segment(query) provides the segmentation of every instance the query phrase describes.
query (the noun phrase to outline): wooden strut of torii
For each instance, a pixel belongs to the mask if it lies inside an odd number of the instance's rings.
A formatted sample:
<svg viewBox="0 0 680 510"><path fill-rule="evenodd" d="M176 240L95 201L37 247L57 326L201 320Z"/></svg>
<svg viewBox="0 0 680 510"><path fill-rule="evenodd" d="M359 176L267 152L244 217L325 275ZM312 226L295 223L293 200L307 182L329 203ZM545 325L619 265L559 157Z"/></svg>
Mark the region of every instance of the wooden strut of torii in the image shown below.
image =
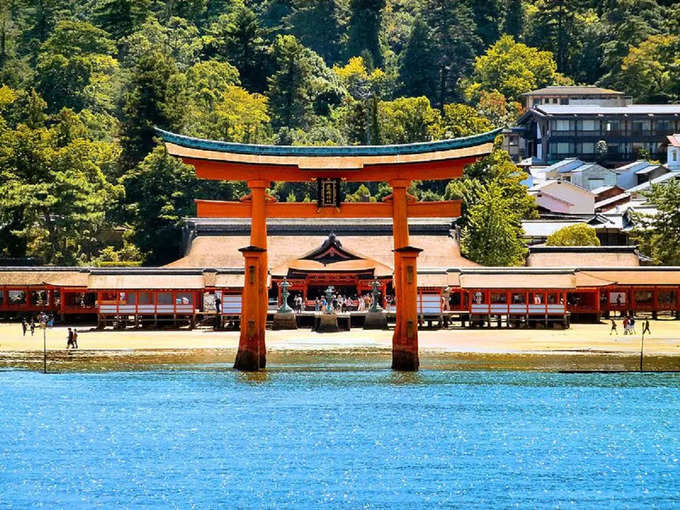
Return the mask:
<svg viewBox="0 0 680 510"><path fill-rule="evenodd" d="M461 177L464 166L490 153L499 130L469 137L422 143L382 146L302 147L241 144L191 138L157 129L170 155L176 156L194 167L199 178L215 180L246 181L251 193L239 202L196 200L198 217L251 218L250 246L241 248L245 261L240 338L235 368L247 371L261 370L266 364L265 332L268 302L267 218L392 218L394 246L394 283L396 304L396 322L393 336L392 369L411 371L418 369L417 258L421 250L409 244L408 217L459 217L460 201L420 202L406 192L414 180L446 180ZM382 202L338 203L330 207L321 207L315 203L279 203L265 191L272 181L307 182L317 180L343 180L349 182L387 182L392 188L392 194Z"/></svg>

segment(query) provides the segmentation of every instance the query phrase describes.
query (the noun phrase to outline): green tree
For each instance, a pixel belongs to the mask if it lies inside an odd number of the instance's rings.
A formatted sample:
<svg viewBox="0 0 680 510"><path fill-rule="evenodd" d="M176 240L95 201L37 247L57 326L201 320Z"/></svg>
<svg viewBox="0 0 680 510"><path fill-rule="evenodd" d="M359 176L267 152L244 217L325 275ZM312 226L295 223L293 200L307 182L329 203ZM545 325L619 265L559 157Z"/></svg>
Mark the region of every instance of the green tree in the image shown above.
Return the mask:
<svg viewBox="0 0 680 510"><path fill-rule="evenodd" d="M393 101L384 101L379 103L378 112L378 118L381 140L384 144L400 144L429 141L435 139L439 139L441 135L441 116L438 110L432 108L429 101L425 96L416 98L399 98Z"/></svg>
<svg viewBox="0 0 680 510"><path fill-rule="evenodd" d="M204 48L203 40L199 35L198 29L186 20L181 18L171 17L163 26L155 19L149 17L139 29L119 42L121 64L127 69L133 69L138 65L139 61L147 57L151 54L161 54L173 60L178 69L185 70L197 63Z"/></svg>
<svg viewBox="0 0 680 510"><path fill-rule="evenodd" d="M584 223L580 223L561 228L548 237L546 243L547 246L600 246L600 241L597 237L595 229Z"/></svg>
<svg viewBox="0 0 680 510"><path fill-rule="evenodd" d="M477 201L469 210L467 220L462 230L461 239L461 250L464 255L477 263L488 266L505 266L522 265L526 253L526 248L522 238L523 232L521 224L521 218L511 200L505 197L501 186L496 182L492 181L482 189Z"/></svg>
<svg viewBox="0 0 680 510"><path fill-rule="evenodd" d="M326 115L330 113L330 106L339 104L344 92L336 75L326 67L323 61L317 54L301 45L293 35L277 36L273 49L277 70L269 79L268 95L273 129L285 128L290 129L309 127L313 123L315 115Z"/></svg>
<svg viewBox="0 0 680 510"><path fill-rule="evenodd" d="M621 88L637 102L669 102L678 100L680 96L680 36L668 35L657 35L648 38L636 47L631 47L629 53L623 60L618 80Z"/></svg>
<svg viewBox="0 0 680 510"><path fill-rule="evenodd" d="M112 163L116 153L108 148L106 143L92 141L86 137L87 131L74 114L65 113L51 128L42 127L32 128L22 123L15 129L5 130L0 137L0 216L11 219L20 216L21 222L11 234L23 240L27 255L38 257L47 264L76 264L86 262L96 255L102 247L101 235L109 226L109 213L122 196L123 188L109 183L101 167Z"/></svg>
<svg viewBox="0 0 680 510"><path fill-rule="evenodd" d="M123 149L122 161L125 168L131 168L144 158L153 148L154 126L175 130L181 126L183 117L184 79L177 69L171 58L159 53L153 53L140 59L132 70L124 98L120 142Z"/></svg>
<svg viewBox="0 0 680 510"><path fill-rule="evenodd" d="M207 28L206 49L207 54L216 58L227 61L238 69L243 84L249 91L265 92L267 84L266 77L268 65L267 45L265 39L265 30L261 28L256 13L244 5L239 5L233 11L221 16Z"/></svg>
<svg viewBox="0 0 680 510"><path fill-rule="evenodd" d="M95 17L98 26L105 30L112 35L115 40L119 40L132 34L143 22L148 13L151 4L151 0L105 0L98 4Z"/></svg>
<svg viewBox="0 0 680 510"><path fill-rule="evenodd" d="M467 3L444 0L426 0L423 12L424 18L430 29L430 38L435 43L436 66L437 78L431 85L435 92L435 97L433 101L438 108L443 109L444 104L458 97L459 81L471 68L478 51L481 47L481 41L477 35L472 11Z"/></svg>
<svg viewBox="0 0 680 510"><path fill-rule="evenodd" d="M523 31L525 15L523 1L521 0L507 0L506 13L504 23L504 33L511 36L518 41Z"/></svg>
<svg viewBox="0 0 680 510"><path fill-rule="evenodd" d="M169 156L163 146L157 146L140 164L122 178L122 182L125 187L128 218L130 223L135 228L133 238L136 246L145 254L145 263L156 265L164 264L177 259L181 255L180 251L182 218L195 215L194 198L231 200L239 198L245 190L243 185L236 183L215 183L198 179L193 168L184 164L176 158Z"/></svg>
<svg viewBox="0 0 680 510"><path fill-rule="evenodd" d="M346 195L345 200L349 202L375 202L376 198L371 196L371 192L366 185L362 183L357 189L354 193L348 194Z"/></svg>
<svg viewBox="0 0 680 510"><path fill-rule="evenodd" d="M344 0L294 0L292 12L282 20L288 31L294 35L305 45L321 56L327 64L331 65L341 60L343 56L344 36L348 18L348 14Z"/></svg>
<svg viewBox="0 0 680 510"><path fill-rule="evenodd" d="M483 47L487 47L493 43L500 37L503 24L503 20L504 8L502 0L487 0L483 1L471 1L470 4L473 13L473 17L476 27L477 34L481 41Z"/></svg>
<svg viewBox="0 0 680 510"><path fill-rule="evenodd" d="M364 56L368 53L372 60L371 64L381 68L383 63L383 58L379 40L379 35L381 26L382 12L386 4L386 0L351 0L350 4L349 37L347 48L348 56Z"/></svg>
<svg viewBox="0 0 680 510"><path fill-rule="evenodd" d="M399 76L405 95L414 97L425 95L431 100L436 100L432 84L437 82L437 52L427 25L419 15L414 23L406 46L401 56L399 71Z"/></svg>
<svg viewBox="0 0 680 510"><path fill-rule="evenodd" d="M650 257L658 264L675 266L680 265L680 181L672 180L660 185L652 185L650 190L645 195L650 205L656 208L656 213L652 214L637 212L629 213L634 225L632 233L633 239L638 242L641 252Z"/></svg>
<svg viewBox="0 0 680 510"><path fill-rule="evenodd" d="M105 32L86 22L61 21L42 47L38 58L36 88L46 100L50 111L55 112L64 107L80 110L86 107L111 111L113 107L113 100L117 85L112 78L118 71L118 62L111 56L114 51L114 45Z"/></svg>
<svg viewBox="0 0 680 510"><path fill-rule="evenodd" d="M473 100L478 97L481 91L498 91L511 101L518 101L520 94L538 88L554 84L559 84L565 80L556 71L556 65L550 52L537 50L522 43L517 43L511 36L503 36L498 42L488 49L484 55L477 58L472 76L465 84L465 94L468 99Z"/></svg>
<svg viewBox="0 0 680 510"><path fill-rule="evenodd" d="M463 199L461 221L464 226L467 221L468 211L472 206L478 203L479 197L484 188L493 182L499 185L505 198L510 202L521 219L532 219L537 217L535 198L528 193L528 188L521 183L529 176L515 165L507 152L501 149L501 138L497 137L493 150L490 155L470 165L465 168L463 178L450 181L447 186L444 195L445 200Z"/></svg>
<svg viewBox="0 0 680 510"><path fill-rule="evenodd" d="M190 133L198 137L212 138L241 143L265 143L269 141L270 134L269 117L267 110L267 98L259 94L252 94L240 87L231 85L226 87L221 96L213 105L211 110L201 112L197 119L194 129L189 129Z"/></svg>
<svg viewBox="0 0 680 510"><path fill-rule="evenodd" d="M451 138L468 136L483 133L493 129L492 123L487 119L479 115L474 108L461 104L448 104L444 106L444 111L442 121L442 125L446 138Z"/></svg>

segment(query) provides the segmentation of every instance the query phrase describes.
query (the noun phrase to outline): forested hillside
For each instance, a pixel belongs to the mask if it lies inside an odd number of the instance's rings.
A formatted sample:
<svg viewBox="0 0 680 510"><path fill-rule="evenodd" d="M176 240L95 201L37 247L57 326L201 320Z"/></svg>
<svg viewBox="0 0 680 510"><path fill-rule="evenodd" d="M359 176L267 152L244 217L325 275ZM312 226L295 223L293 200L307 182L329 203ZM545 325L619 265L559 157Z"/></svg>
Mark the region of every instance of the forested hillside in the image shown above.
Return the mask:
<svg viewBox="0 0 680 510"><path fill-rule="evenodd" d="M180 219L194 214L193 198L238 199L245 191L244 184L199 182L190 168L167 156L154 138L153 125L189 135L240 142L286 144L393 144L469 135L511 123L520 112L519 94L549 84L586 83L622 90L639 102L670 102L680 98L680 3L649 0L459 0L2 0L0 10L0 257L38 256L45 264L80 264L124 262L164 263L177 257ZM506 229L516 229L520 218L532 214L532 204L519 189L520 176L501 150L470 170L462 183L420 183L412 190L424 200L463 196L467 209L494 210L507 221ZM278 183L271 190L282 201L314 198L310 187ZM386 186L370 185L347 189L349 200L377 199L390 192ZM517 261L518 253L505 253L507 260L492 259L497 263Z"/></svg>

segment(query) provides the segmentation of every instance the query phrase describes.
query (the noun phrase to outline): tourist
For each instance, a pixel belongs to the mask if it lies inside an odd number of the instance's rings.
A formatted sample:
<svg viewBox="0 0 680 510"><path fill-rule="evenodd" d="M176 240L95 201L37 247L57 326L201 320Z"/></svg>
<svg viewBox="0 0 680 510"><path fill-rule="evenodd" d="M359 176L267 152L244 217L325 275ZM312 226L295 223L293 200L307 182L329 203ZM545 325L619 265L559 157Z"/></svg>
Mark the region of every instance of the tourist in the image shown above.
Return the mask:
<svg viewBox="0 0 680 510"><path fill-rule="evenodd" d="M31 317L30 326L31 337L32 336L34 336L35 328L35 321L33 317Z"/></svg>
<svg viewBox="0 0 680 510"><path fill-rule="evenodd" d="M24 338L25 337L28 327L28 326L24 317L23 316L21 322L23 334Z"/></svg>
<svg viewBox="0 0 680 510"><path fill-rule="evenodd" d="M68 328L67 346L67 350L73 347L73 336L74 336L73 332L71 328Z"/></svg>
<svg viewBox="0 0 680 510"><path fill-rule="evenodd" d="M611 319L611 323L610 336L613 334L618 335L617 325L614 319Z"/></svg>
<svg viewBox="0 0 680 510"><path fill-rule="evenodd" d="M450 300L451 290L448 286L443 289L441 297L442 303L442 310L445 311L450 311Z"/></svg>
<svg viewBox="0 0 680 510"><path fill-rule="evenodd" d="M629 320L629 325L631 332L631 334L635 334L636 333L635 328L635 320L633 316L631 316Z"/></svg>
<svg viewBox="0 0 680 510"><path fill-rule="evenodd" d="M650 334L651 336L650 323L648 319L645 319L645 320L642 333L643 336L646 333Z"/></svg>
<svg viewBox="0 0 680 510"><path fill-rule="evenodd" d="M221 312L221 301L218 295L215 295L215 301L214 299L216 313L219 315Z"/></svg>
<svg viewBox="0 0 680 510"><path fill-rule="evenodd" d="M314 302L315 312L319 312L320 310L321 305L321 301L317 295Z"/></svg>
<svg viewBox="0 0 680 510"><path fill-rule="evenodd" d="M630 333L629 324L629 320L627 316L625 316L623 320L623 323L624 335L628 335Z"/></svg>
<svg viewBox="0 0 680 510"><path fill-rule="evenodd" d="M76 329L74 329L73 332L73 346L76 350L77 349L79 348L78 343L78 333Z"/></svg>

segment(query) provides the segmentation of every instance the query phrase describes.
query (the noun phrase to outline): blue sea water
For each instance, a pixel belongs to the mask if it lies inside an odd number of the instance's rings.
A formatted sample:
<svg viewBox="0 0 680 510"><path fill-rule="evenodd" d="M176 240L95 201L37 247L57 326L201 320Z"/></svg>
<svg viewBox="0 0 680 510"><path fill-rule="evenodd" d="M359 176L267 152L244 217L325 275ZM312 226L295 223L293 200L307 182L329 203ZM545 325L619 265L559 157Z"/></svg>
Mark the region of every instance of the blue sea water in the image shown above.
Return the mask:
<svg viewBox="0 0 680 510"><path fill-rule="evenodd" d="M521 372L471 372L424 370L417 374L399 374L374 366L356 364L339 368L275 367L265 374L243 375L220 366L170 367L149 371L48 374L16 370L0 372L0 508L182 507L213 508L334 508L512 507L529 508L670 508L680 506L680 374L568 374Z"/></svg>

